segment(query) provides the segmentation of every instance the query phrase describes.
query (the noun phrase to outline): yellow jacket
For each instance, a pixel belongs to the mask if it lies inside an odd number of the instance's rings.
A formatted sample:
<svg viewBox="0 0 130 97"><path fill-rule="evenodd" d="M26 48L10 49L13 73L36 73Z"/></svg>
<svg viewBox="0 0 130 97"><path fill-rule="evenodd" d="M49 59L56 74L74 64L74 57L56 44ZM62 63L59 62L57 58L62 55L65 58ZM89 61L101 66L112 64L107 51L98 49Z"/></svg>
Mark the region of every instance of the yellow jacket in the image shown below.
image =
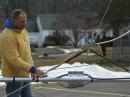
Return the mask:
<svg viewBox="0 0 130 97"><path fill-rule="evenodd" d="M28 35L27 31L24 28L22 31L18 29L11 29L5 28L1 34L0 37L0 49L1 61L2 75L5 77L25 77L29 76L30 73L29 72L33 64L32 58L31 55L30 46L29 42Z"/></svg>

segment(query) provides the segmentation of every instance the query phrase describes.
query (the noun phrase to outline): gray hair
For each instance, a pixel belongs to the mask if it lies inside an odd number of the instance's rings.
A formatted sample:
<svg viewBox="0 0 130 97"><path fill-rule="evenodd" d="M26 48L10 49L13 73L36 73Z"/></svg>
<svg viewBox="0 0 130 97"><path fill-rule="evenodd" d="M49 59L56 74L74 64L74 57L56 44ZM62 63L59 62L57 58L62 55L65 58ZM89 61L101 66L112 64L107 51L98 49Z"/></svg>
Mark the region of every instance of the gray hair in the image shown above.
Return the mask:
<svg viewBox="0 0 130 97"><path fill-rule="evenodd" d="M26 12L24 10L20 9L16 9L12 11L14 12L11 13L10 19L17 19L18 18L20 14L22 14L26 15Z"/></svg>

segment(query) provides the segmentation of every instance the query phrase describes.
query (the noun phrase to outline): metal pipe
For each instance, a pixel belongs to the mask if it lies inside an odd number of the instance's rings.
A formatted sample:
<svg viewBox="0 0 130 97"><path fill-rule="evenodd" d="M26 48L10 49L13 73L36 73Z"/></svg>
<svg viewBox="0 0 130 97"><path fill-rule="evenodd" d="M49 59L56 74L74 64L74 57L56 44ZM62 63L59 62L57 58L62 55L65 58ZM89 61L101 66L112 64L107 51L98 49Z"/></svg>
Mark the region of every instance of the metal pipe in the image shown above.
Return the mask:
<svg viewBox="0 0 130 97"><path fill-rule="evenodd" d="M71 82L75 81L76 82L130 82L130 78L96 78L82 77L69 77L55 78L51 77L39 78L35 80L31 80L33 79L29 77L29 78L24 77L26 78L22 77L24 78L16 78L6 77L2 77L4 78L0 78L0 82L14 82L12 81L17 82Z"/></svg>

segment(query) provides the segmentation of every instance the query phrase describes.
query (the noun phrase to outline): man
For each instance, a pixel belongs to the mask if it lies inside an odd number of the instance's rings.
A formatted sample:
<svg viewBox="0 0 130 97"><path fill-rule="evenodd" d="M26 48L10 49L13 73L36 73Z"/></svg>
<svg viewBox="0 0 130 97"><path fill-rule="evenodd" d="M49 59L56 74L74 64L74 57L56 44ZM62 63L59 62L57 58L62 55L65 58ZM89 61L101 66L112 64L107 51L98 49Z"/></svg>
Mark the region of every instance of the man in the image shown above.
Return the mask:
<svg viewBox="0 0 130 97"><path fill-rule="evenodd" d="M23 10L19 9L15 9L12 13L10 17L5 23L5 28L1 34L0 39L0 52L2 64L1 66L2 70L2 75L5 77L29 77L30 73L34 74L36 76L43 76L44 74L44 72L42 70L38 69L37 68L33 66L33 63L31 55L30 46L28 36L28 34L25 28L25 27L27 20L27 16L25 12ZM6 82L6 91L7 97L32 97L31 89L30 84L28 85L24 88L10 95L9 93L13 92L13 91L18 89L23 86L29 83L23 82Z"/></svg>

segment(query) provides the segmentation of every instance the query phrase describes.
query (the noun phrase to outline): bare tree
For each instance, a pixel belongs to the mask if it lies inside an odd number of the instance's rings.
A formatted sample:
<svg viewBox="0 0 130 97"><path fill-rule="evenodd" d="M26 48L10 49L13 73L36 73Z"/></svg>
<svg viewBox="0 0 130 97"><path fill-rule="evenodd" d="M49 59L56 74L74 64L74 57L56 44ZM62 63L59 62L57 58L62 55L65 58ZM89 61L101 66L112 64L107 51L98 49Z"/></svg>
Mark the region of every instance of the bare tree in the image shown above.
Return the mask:
<svg viewBox="0 0 130 97"><path fill-rule="evenodd" d="M120 28L123 26L128 24L128 21L130 21L130 0L113 0L111 4L105 17L105 22L111 23L110 24L113 30L113 33L114 37L117 37L119 33L118 33ZM108 4L110 0L104 0L102 3L100 11L99 12L101 17L103 15Z"/></svg>
<svg viewBox="0 0 130 97"><path fill-rule="evenodd" d="M64 7L62 11L62 13L64 16L62 19L58 18L54 24L56 26L55 28L59 30L59 29L61 30L66 29L68 30L67 33L70 38L71 42L74 47L77 47L80 41L85 35L88 28L90 28L90 25L94 25L97 24L93 21L97 19L97 16L95 17L92 16L93 13L89 12L91 13L84 12L87 10L87 11L92 9L89 9L90 6L87 4L90 4L90 1L88 0L75 0L69 1L69 4L67 0L63 0L64 2L65 3L61 5L64 5ZM87 18L89 17L92 19ZM65 5L68 4L67 6Z"/></svg>
<svg viewBox="0 0 130 97"><path fill-rule="evenodd" d="M77 47L79 42L83 37L85 35L85 31L87 28L86 29L86 24L85 19L81 16L82 15L76 12L72 12L70 13L65 13L62 18L58 18L54 24L55 26L54 28L58 30L62 30L62 32L65 31L67 36L68 36L71 42L74 47Z"/></svg>

